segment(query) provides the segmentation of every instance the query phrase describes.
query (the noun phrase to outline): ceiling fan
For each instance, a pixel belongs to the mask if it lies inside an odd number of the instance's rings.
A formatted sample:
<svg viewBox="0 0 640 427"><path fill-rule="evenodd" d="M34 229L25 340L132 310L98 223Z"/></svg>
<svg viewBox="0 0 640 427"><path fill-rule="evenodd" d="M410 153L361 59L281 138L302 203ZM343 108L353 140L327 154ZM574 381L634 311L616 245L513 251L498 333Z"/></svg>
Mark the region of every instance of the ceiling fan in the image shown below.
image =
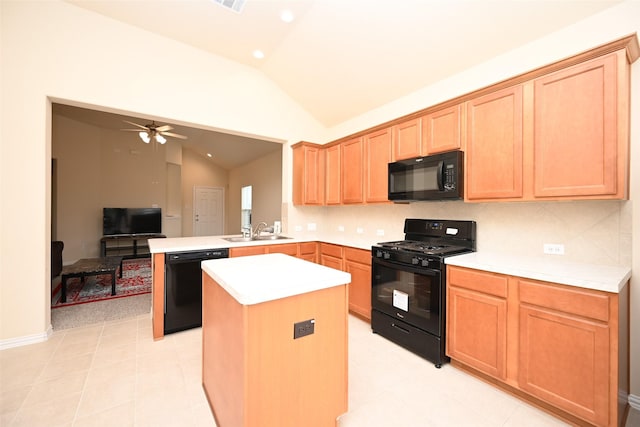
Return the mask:
<svg viewBox="0 0 640 427"><path fill-rule="evenodd" d="M145 143L149 143L152 139L161 144L165 144L167 140L165 136L183 139L187 139L187 137L176 133L168 132L174 128L169 125L163 125L161 126L152 121L152 124L142 125L125 120L123 120L124 122L137 127L134 129L120 129L123 131L135 131Z"/></svg>

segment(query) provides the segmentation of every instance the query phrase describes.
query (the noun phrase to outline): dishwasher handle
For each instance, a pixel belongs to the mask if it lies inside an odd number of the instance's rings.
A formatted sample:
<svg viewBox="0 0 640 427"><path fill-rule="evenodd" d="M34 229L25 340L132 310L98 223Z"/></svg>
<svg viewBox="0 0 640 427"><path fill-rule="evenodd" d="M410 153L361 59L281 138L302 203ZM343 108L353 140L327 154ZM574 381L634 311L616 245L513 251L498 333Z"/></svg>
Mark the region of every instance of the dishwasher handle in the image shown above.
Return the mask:
<svg viewBox="0 0 640 427"><path fill-rule="evenodd" d="M201 261L210 259L229 258L229 253L228 248L223 248L219 249L214 249L206 251L197 251L185 252L167 253L166 264L174 264L186 262Z"/></svg>

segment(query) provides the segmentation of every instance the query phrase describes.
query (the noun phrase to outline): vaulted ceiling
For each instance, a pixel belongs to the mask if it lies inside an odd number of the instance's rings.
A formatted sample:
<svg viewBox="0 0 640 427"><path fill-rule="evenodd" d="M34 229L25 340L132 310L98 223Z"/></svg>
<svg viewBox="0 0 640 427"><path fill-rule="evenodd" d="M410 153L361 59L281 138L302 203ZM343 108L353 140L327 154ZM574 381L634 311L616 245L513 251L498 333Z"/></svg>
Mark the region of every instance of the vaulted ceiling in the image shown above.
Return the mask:
<svg viewBox="0 0 640 427"><path fill-rule="evenodd" d="M65 0L72 4L260 70L321 123L329 128L536 39L563 28L621 2L615 0ZM280 14L285 10L292 13L293 22L283 22ZM231 5L244 2L240 13L220 4ZM252 55L255 50L263 51L264 58L258 59Z"/></svg>

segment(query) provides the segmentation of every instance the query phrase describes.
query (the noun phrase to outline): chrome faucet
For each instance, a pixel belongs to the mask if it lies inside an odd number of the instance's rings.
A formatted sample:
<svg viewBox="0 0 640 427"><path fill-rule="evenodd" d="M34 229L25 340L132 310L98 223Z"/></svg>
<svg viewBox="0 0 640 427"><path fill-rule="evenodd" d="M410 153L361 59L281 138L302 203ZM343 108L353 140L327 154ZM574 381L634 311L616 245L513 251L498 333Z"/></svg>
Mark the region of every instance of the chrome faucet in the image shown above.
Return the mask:
<svg viewBox="0 0 640 427"><path fill-rule="evenodd" d="M268 224L265 222L260 222L256 227L254 231L253 232L252 238L259 237L261 232L267 227L268 227Z"/></svg>

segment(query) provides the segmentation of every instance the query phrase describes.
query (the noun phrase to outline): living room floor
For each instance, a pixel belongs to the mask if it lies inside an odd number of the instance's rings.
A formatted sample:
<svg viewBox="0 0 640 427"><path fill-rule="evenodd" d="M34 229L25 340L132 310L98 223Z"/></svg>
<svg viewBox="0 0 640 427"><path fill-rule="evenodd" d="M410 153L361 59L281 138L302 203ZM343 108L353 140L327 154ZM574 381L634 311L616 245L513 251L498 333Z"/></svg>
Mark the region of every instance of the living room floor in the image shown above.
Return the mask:
<svg viewBox="0 0 640 427"><path fill-rule="evenodd" d="M152 341L150 314L143 314L136 317L102 322L87 326L57 331L46 342L0 351L0 426L74 426L216 426L201 385L201 328L169 335L160 341ZM441 369L379 336L372 333L368 324L350 315L349 327L349 412L341 417L339 423L340 427L415 426L558 426L566 424L468 375L449 365L444 365ZM640 420L637 416L631 423Z"/></svg>

